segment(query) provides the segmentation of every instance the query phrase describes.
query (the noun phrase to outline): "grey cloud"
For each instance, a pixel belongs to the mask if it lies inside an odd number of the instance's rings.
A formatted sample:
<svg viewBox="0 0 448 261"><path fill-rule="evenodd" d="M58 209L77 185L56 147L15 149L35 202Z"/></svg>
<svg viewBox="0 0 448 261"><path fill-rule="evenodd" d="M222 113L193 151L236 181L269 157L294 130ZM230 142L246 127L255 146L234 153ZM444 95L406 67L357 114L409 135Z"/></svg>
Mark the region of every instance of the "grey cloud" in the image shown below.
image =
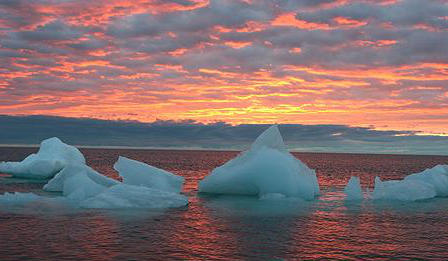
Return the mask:
<svg viewBox="0 0 448 261"><path fill-rule="evenodd" d="M211 0L208 6L190 11L175 12L161 15L139 14L129 16L115 20L107 31L109 35L121 37L145 36L153 36L167 32L196 32L211 29L214 25L219 25L231 27L240 26L251 20L269 20L272 16L268 8L257 8L240 1L221 1Z"/></svg>
<svg viewBox="0 0 448 261"><path fill-rule="evenodd" d="M26 40L33 41L58 40L70 40L79 38L83 34L76 29L72 27L66 25L60 21L56 21L49 23L39 27L35 30L23 31L18 32L17 35L22 38Z"/></svg>

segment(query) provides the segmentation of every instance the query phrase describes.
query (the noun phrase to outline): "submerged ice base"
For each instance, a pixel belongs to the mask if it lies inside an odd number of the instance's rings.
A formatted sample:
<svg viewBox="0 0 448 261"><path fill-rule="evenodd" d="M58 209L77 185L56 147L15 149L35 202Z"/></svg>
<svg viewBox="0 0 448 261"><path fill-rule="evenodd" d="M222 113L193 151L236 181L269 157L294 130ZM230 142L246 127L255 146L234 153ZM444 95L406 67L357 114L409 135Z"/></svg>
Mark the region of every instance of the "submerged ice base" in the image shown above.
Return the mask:
<svg viewBox="0 0 448 261"><path fill-rule="evenodd" d="M180 194L167 191L159 190L142 186L138 186L123 184L119 184L111 187L103 192L80 203L80 206L84 208L100 208L104 209L131 208L164 209L162 208L173 208L185 206L188 204L188 198Z"/></svg>
<svg viewBox="0 0 448 261"><path fill-rule="evenodd" d="M229 161L223 165L213 170L211 174L203 179L199 184L199 192L219 194L256 195L261 198L265 195L270 194L281 194L288 197L297 197L308 200L312 200L319 195L319 187L315 171L310 169L303 163L292 155L287 150L277 126L275 125L269 128L260 135L251 146L250 150L243 152L237 157Z"/></svg>

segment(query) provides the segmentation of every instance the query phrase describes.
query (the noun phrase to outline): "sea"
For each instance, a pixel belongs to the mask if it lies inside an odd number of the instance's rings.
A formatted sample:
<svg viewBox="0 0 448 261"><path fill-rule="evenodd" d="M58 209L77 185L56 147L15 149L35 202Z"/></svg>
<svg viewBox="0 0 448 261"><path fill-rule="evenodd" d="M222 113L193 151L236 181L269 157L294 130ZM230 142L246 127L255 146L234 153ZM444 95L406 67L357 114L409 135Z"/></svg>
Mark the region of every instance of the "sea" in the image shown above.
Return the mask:
<svg viewBox="0 0 448 261"><path fill-rule="evenodd" d="M93 210L60 208L43 203L22 205L20 208L0 205L0 261L19 260L176 260L448 260L448 198L437 198L414 202L378 202L370 200L359 202L349 202L344 200L343 188L351 176L360 176L363 189L373 189L375 175L384 180L399 179L439 164L448 164L448 156L436 156L314 153L292 153L311 168L316 170L321 190L321 197L309 202L290 200L261 200L256 197L204 195L198 193L198 182L215 168L238 155L236 151L145 150L129 149L81 149L89 166L105 175L120 179L113 166L119 155L147 163L185 177L184 193L189 199L189 205L178 209L160 210ZM0 194L7 192L30 192L45 194L42 188L46 181L19 179L0 174ZM0 147L0 161L19 161L37 150L36 148Z"/></svg>

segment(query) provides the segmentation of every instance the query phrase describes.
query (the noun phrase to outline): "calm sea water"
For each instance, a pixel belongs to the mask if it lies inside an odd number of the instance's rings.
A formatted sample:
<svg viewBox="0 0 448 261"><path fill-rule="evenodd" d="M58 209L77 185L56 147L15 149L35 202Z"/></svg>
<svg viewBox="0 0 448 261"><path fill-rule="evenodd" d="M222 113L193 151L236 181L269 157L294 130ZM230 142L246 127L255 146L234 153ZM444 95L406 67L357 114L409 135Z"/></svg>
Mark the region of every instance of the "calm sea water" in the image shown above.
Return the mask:
<svg viewBox="0 0 448 261"><path fill-rule="evenodd" d="M378 175L384 179L396 179L438 164L448 164L448 157L436 156L417 156L298 153L294 154L317 172L322 194L318 200L306 203L292 200L262 201L252 197L202 196L197 194L197 183L214 168L237 156L235 152L123 150L83 149L89 166L108 176L118 178L112 166L120 154L167 170L186 178L184 193L189 196L190 203L188 207L164 211L130 210L113 211L107 210L76 210L42 204L25 206L19 209L11 209L0 205L0 260L224 260L448 260L448 199L440 198L413 203L392 203L380 202L344 203L342 189L350 177L354 175L361 177L363 187L372 187L374 177ZM27 191L42 193L43 183L0 177L0 193L8 191ZM22 148L0 148L0 161L14 161L21 160L36 149Z"/></svg>

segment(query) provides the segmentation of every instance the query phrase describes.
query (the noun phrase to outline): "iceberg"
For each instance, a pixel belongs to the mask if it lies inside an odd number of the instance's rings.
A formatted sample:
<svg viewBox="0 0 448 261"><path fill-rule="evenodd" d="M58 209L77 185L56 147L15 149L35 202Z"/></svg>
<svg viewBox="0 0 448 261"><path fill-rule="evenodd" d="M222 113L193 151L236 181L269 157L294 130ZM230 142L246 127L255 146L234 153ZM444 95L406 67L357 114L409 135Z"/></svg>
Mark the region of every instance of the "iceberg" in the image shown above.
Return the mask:
<svg viewBox="0 0 448 261"><path fill-rule="evenodd" d="M375 187L372 195L373 199L383 199L407 201L413 201L427 199L435 197L448 197L448 165L438 165L432 168L428 169L421 172L412 174L407 176L402 180L381 181L379 177L375 177Z"/></svg>
<svg viewBox="0 0 448 261"><path fill-rule="evenodd" d="M204 193L245 195L258 195L261 199L265 195L276 195L281 194L287 197L298 197L307 200L312 200L319 195L319 187L315 171L309 168L303 163L288 152L281 135L277 126L273 125L262 133L251 146L251 148L223 165L215 169L199 183L199 192Z"/></svg>
<svg viewBox="0 0 448 261"><path fill-rule="evenodd" d="M188 203L188 198L180 194L166 191L159 190L143 186L139 186L123 184L119 184L113 186L101 193L91 198L85 200L80 203L80 206L84 208L118 209L127 208L136 208L157 209L172 208L186 206Z"/></svg>
<svg viewBox="0 0 448 261"><path fill-rule="evenodd" d="M114 167L123 179L123 183L100 174L85 164L85 159L79 150L62 142L57 138L52 138L43 141L38 152L30 155L21 162L10 162L0 163L0 172L5 172L17 177L36 178L44 179L51 178L43 188L45 191L62 192L62 196L57 197L57 201L71 206L89 208L106 208L110 209L123 208L155 208L159 209L184 206L188 204L188 198L180 194L183 184L184 178L141 162L122 157L115 163ZM0 204L21 205L31 202L51 201L56 198L37 195L32 193L17 193L0 194Z"/></svg>
<svg viewBox="0 0 448 261"><path fill-rule="evenodd" d="M414 201L428 199L432 198L436 196L436 192L434 186L428 183L418 180L409 179L399 180L383 181L378 177L376 176L374 189L372 193L372 198L375 200L389 200L410 201Z"/></svg>
<svg viewBox="0 0 448 261"><path fill-rule="evenodd" d="M443 197L448 197L448 165L438 165L432 168L427 169L419 173L412 174L404 178L406 180L420 181L432 185L436 192L436 196Z"/></svg>
<svg viewBox="0 0 448 261"><path fill-rule="evenodd" d="M54 192L64 192L64 184L66 184L66 180L71 177L78 175L84 175L88 177L91 181L105 187L109 187L115 185L119 183L119 181L113 179L105 176L97 172L91 168L86 165L78 165L70 164L66 166L59 172L50 180L48 182L43 188L44 190Z"/></svg>
<svg viewBox="0 0 448 261"><path fill-rule="evenodd" d="M125 157L119 156L118 161L114 165L114 169L118 171L120 176L123 178L123 183L128 185L143 186L154 189L176 193L180 193L182 189L184 178L180 176L178 176L166 171L135 160L129 159Z"/></svg>
<svg viewBox="0 0 448 261"><path fill-rule="evenodd" d="M360 181L359 177L353 177L355 176L351 177L349 181L344 189L344 193L346 194L346 200L353 201L358 201L363 200L363 193L361 188Z"/></svg>
<svg viewBox="0 0 448 261"><path fill-rule="evenodd" d="M22 161L20 162L0 162L0 172L3 173L10 174L15 177L24 178L43 179L47 179L52 177L69 163L78 164L85 164L85 159L81 152L75 147L63 143L60 139L53 137L54 138L47 139L41 142L39 150L36 154L31 154Z"/></svg>

